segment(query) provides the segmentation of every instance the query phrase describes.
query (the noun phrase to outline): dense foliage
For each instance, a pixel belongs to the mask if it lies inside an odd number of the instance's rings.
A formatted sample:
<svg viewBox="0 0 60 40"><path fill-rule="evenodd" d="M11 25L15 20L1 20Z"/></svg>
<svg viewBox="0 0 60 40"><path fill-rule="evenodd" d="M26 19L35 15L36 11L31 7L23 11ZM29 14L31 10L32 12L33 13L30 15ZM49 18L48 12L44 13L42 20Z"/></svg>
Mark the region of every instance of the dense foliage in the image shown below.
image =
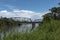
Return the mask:
<svg viewBox="0 0 60 40"><path fill-rule="evenodd" d="M48 14L43 15L43 21L50 22L48 21L54 20L54 16L50 13L46 13Z"/></svg>

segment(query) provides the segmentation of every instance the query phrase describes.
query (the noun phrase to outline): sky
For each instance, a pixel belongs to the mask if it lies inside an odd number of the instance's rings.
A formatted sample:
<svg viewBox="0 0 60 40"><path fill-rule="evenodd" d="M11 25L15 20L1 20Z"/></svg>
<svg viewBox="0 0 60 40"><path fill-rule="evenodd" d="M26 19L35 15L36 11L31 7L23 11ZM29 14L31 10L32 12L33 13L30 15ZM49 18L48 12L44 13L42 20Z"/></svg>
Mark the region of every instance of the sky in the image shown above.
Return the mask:
<svg viewBox="0 0 60 40"><path fill-rule="evenodd" d="M60 3L60 0L0 0L0 16L7 17L25 17L34 19L38 19L41 18L42 20L42 15L46 14L46 13L50 12L49 9L56 6L60 6L58 4L59 1Z"/></svg>

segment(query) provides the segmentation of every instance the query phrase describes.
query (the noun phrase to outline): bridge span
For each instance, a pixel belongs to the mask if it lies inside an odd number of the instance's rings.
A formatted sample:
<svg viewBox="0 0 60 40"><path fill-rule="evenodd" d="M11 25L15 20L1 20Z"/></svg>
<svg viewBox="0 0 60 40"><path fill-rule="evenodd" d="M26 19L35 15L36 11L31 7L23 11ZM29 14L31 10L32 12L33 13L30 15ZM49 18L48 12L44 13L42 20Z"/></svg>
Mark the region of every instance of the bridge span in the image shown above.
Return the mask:
<svg viewBox="0 0 60 40"><path fill-rule="evenodd" d="M22 23L41 23L39 22L19 22Z"/></svg>
<svg viewBox="0 0 60 40"><path fill-rule="evenodd" d="M20 22L20 24L26 23L27 24L32 24L32 29L36 28L35 27L35 25L36 23L40 23L41 22Z"/></svg>

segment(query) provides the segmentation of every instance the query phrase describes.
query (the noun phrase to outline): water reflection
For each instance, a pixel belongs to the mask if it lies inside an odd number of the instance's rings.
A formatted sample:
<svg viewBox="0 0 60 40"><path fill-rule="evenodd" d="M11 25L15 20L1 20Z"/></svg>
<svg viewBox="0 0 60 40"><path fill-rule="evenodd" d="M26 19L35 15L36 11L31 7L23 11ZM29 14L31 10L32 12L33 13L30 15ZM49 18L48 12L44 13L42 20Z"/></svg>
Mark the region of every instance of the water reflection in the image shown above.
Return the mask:
<svg viewBox="0 0 60 40"><path fill-rule="evenodd" d="M25 33L26 32L30 32L32 28L32 24L22 24L22 25L11 28L8 28L7 32L6 30L5 33L8 35L12 32L14 33L17 32L21 32ZM0 34L0 39L4 40L3 39L4 35L4 31L3 33L2 31ZM36 23L34 29L32 30L34 30L38 27L38 23Z"/></svg>
<svg viewBox="0 0 60 40"><path fill-rule="evenodd" d="M8 33L9 32L18 32L16 31L21 32L27 32L31 31L32 28L32 24L22 24L22 25L9 29ZM38 24L36 22L34 29L33 30L37 28Z"/></svg>

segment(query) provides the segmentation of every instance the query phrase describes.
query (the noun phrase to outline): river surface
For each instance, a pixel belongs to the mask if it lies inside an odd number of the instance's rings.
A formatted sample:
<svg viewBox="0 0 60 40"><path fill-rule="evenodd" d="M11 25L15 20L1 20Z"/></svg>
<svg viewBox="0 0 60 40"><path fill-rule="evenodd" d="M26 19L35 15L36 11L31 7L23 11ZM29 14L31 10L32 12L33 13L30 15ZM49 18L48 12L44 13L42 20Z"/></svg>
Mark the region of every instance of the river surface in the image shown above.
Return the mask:
<svg viewBox="0 0 60 40"><path fill-rule="evenodd" d="M30 32L31 30L31 29L34 30L38 27L38 23L35 23L35 27L32 29L32 27L33 27L31 23L29 24L23 23L22 25L14 27L9 29L8 27L8 30L6 32L7 35L11 33L12 32L21 32L25 33L26 32ZM0 33L1 38L3 39L4 33L3 31L2 33Z"/></svg>
<svg viewBox="0 0 60 40"><path fill-rule="evenodd" d="M27 32L31 31L31 29L34 30L38 27L38 23L36 23L34 28L32 29L32 24L23 24L19 26L9 29L8 33L9 32Z"/></svg>

